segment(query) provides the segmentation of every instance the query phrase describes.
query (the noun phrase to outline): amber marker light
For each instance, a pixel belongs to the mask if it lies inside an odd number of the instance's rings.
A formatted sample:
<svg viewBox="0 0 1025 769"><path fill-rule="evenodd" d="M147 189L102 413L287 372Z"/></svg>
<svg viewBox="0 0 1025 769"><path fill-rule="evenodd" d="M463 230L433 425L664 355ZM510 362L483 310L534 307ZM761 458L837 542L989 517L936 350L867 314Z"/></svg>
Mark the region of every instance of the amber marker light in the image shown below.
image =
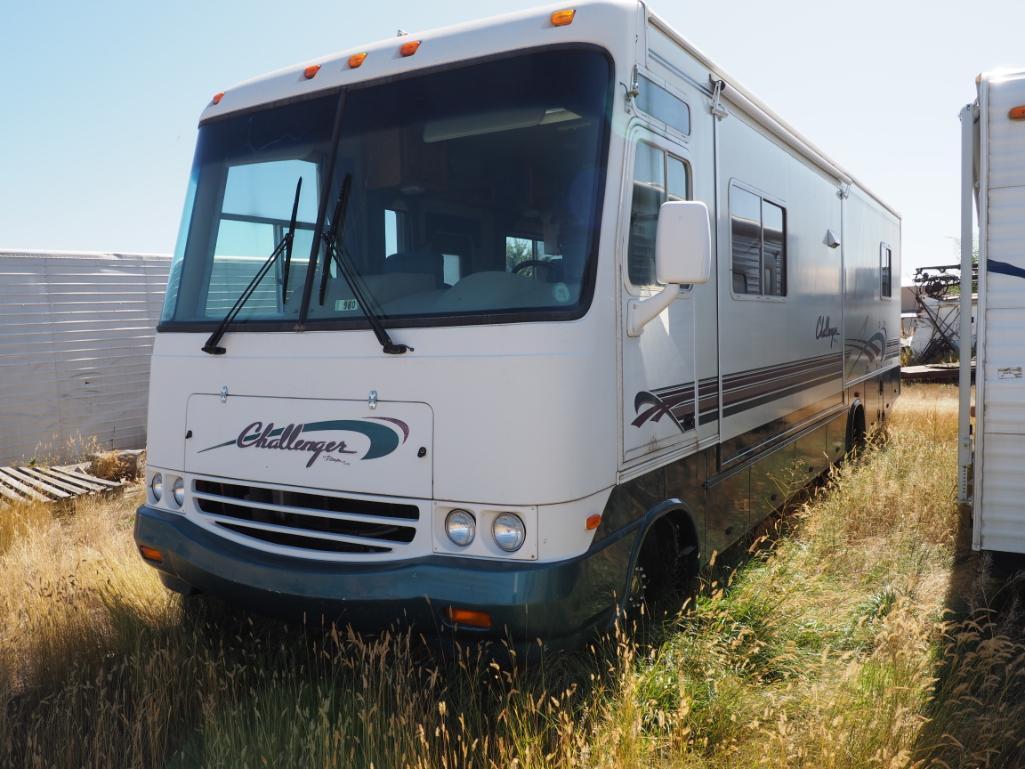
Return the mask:
<svg viewBox="0 0 1025 769"><path fill-rule="evenodd" d="M164 559L162 553L158 550L149 546L144 545L140 545L139 550L142 557L147 560L158 563L162 563Z"/></svg>
<svg viewBox="0 0 1025 769"><path fill-rule="evenodd" d="M212 98L212 102L214 105L218 105L224 97L224 92L219 92L214 94Z"/></svg>
<svg viewBox="0 0 1025 769"><path fill-rule="evenodd" d="M315 64L306 67L303 72L305 79L311 79L315 77L319 71L321 67Z"/></svg>
<svg viewBox="0 0 1025 769"><path fill-rule="evenodd" d="M348 59L348 67L354 69L360 67L366 59L368 54L365 51L351 55Z"/></svg>
<svg viewBox="0 0 1025 769"><path fill-rule="evenodd" d="M575 15L575 9L565 9L552 13L550 19L552 25L556 27L567 26L573 22Z"/></svg>
<svg viewBox="0 0 1025 769"><path fill-rule="evenodd" d="M400 48L400 54L404 57L409 57L416 53L421 44L420 40L415 40L404 43Z"/></svg>
<svg viewBox="0 0 1025 769"><path fill-rule="evenodd" d="M446 615L449 621L456 625L463 625L483 629L490 629L492 626L492 621L490 615L486 612L460 608L450 606L446 610Z"/></svg>
<svg viewBox="0 0 1025 769"><path fill-rule="evenodd" d="M593 514L588 516L585 523L585 527L588 531L597 529L601 522L602 518L601 514Z"/></svg>
<svg viewBox="0 0 1025 769"><path fill-rule="evenodd" d="M1009 111L1009 118L1012 120L1025 120L1025 105L1022 105L1011 108Z"/></svg>

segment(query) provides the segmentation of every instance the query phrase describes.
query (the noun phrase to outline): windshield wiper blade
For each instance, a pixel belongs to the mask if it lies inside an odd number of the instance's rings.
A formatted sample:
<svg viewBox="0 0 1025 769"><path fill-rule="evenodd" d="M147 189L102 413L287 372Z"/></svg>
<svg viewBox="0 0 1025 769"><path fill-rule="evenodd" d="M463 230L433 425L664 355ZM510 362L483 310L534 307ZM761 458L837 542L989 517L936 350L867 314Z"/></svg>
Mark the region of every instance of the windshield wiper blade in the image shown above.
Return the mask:
<svg viewBox="0 0 1025 769"><path fill-rule="evenodd" d="M290 264L292 255L293 241L297 218L298 207L302 183L302 177L300 176L297 181L296 191L293 204L289 227L287 235L287 241L283 263L282 276L282 304L284 305L287 301L287 292Z"/></svg>
<svg viewBox="0 0 1025 769"><path fill-rule="evenodd" d="M298 203L301 190L302 178L300 177L297 183L290 226L269 256L248 284L201 349L205 352L212 355L220 355L226 353L226 348L217 346L228 326L232 322L276 260L283 252L287 252L290 259L296 221ZM284 281L287 283L287 261Z"/></svg>
<svg viewBox="0 0 1025 769"><path fill-rule="evenodd" d="M349 262L348 255L342 246L343 225L346 214L351 189L352 175L346 173L334 211L330 227L322 233L327 255L333 259L353 294L354 298L366 317L385 354L401 354L414 351L412 347L394 342L375 311L368 302L369 298L361 279ZM319 294L319 304L324 305L328 278L329 263L324 263Z"/></svg>

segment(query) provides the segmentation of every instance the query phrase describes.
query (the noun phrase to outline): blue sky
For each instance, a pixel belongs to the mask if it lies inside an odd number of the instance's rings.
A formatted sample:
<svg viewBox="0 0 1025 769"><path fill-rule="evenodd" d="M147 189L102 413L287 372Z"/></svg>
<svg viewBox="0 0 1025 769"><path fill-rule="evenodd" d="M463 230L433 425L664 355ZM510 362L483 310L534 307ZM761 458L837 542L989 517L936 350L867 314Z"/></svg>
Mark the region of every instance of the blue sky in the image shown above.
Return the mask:
<svg viewBox="0 0 1025 769"><path fill-rule="evenodd" d="M116 0L51 4L7 1L3 12L5 39L0 52L0 96L4 105L0 142L0 248L170 252L174 245L192 154L197 116L214 92L264 72L407 30L415 31L534 5L520 0L480 0L472 4L452 0L282 3L265 0L179 0L173 3ZM953 237L958 236L959 108L973 97L975 74L1000 65L1025 65L1025 4L1019 0L992 0L965 5L948 0L866 0L839 3L828 0L779 0L775 2L686 2L655 0L650 5L691 41L903 214L904 275L912 265L954 261Z"/></svg>

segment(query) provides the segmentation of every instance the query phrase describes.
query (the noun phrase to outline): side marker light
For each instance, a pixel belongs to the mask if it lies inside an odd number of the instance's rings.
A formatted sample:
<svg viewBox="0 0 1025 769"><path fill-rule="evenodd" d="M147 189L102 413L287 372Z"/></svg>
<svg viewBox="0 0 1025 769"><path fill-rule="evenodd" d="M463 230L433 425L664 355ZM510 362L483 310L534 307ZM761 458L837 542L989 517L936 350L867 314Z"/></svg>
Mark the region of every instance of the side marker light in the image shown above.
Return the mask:
<svg viewBox="0 0 1025 769"><path fill-rule="evenodd" d="M552 25L556 27L567 26L573 22L575 15L575 9L565 9L551 13L550 21Z"/></svg>
<svg viewBox="0 0 1025 769"><path fill-rule="evenodd" d="M492 626L492 620L488 613L481 611L459 608L449 606L446 610L446 615L449 621L457 625L463 625L483 629L490 629Z"/></svg>

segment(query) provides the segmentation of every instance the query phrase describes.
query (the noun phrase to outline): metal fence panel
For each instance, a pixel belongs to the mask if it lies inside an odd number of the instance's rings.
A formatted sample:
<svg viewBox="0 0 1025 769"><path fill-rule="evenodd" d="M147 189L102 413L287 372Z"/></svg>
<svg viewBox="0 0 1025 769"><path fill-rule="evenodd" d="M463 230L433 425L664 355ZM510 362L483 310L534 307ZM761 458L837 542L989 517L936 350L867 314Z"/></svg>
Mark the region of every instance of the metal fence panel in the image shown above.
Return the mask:
<svg viewBox="0 0 1025 769"><path fill-rule="evenodd" d="M170 257L150 254L53 253L0 251L0 465L32 459L67 460L94 440L101 448L142 448L145 444L149 359L170 265Z"/></svg>

